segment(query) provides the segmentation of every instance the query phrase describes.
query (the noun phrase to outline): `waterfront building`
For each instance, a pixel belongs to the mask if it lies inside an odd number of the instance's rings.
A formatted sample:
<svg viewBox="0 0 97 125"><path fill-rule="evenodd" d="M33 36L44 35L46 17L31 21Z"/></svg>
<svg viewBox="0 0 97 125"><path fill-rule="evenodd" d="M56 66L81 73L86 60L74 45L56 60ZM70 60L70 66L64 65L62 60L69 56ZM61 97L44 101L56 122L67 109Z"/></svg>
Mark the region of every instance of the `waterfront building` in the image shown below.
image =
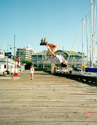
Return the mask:
<svg viewBox="0 0 97 125"><path fill-rule="evenodd" d="M12 61L11 57L10 59L9 56L5 56L5 51L4 50L0 50L0 74L3 74L5 72L10 72L11 68L12 65L14 68L15 63L13 59Z"/></svg>
<svg viewBox="0 0 97 125"><path fill-rule="evenodd" d="M31 47L27 46L27 48L17 48L16 56L20 58L19 59L20 61L27 60L31 60L32 53L33 55L34 53L34 52Z"/></svg>
<svg viewBox="0 0 97 125"><path fill-rule="evenodd" d="M50 69L51 67L51 62L46 60L46 58L49 54L48 51L45 50L45 51L40 52L36 53L35 52L32 56L32 64L34 65L35 69ZM82 53L78 52L70 51L57 50L55 53L59 55L63 55L64 57L64 59L68 60L68 65L71 66L73 65L80 66L81 68L82 64ZM84 60L85 66L87 62L85 61L87 61L87 57L84 55Z"/></svg>
<svg viewBox="0 0 97 125"><path fill-rule="evenodd" d="M47 69L51 67L51 63L49 61L45 61L47 56L49 55L47 54L49 54L47 50L43 50L45 51L34 53L32 56L32 65L35 67L33 68L40 70L38 69L44 70L42 69Z"/></svg>
<svg viewBox="0 0 97 125"><path fill-rule="evenodd" d="M82 53L80 52L68 51L62 50L58 50L54 53L63 55L66 60L68 61L68 65L71 66L73 65L80 66L81 68L82 64ZM84 55L83 61L84 59L84 65L88 65L86 64L90 62L88 61L87 63L87 55L86 57L84 53L83 55Z"/></svg>

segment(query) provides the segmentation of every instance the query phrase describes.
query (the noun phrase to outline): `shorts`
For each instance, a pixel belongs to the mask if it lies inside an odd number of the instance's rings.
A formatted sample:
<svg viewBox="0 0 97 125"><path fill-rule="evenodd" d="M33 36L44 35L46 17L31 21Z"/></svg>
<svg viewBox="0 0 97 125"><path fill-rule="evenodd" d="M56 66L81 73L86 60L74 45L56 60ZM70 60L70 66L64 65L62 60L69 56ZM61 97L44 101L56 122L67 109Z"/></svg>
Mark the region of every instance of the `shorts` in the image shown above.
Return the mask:
<svg viewBox="0 0 97 125"><path fill-rule="evenodd" d="M18 73L14 73L14 76L18 76Z"/></svg>
<svg viewBox="0 0 97 125"><path fill-rule="evenodd" d="M33 70L29 72L32 74L35 72Z"/></svg>

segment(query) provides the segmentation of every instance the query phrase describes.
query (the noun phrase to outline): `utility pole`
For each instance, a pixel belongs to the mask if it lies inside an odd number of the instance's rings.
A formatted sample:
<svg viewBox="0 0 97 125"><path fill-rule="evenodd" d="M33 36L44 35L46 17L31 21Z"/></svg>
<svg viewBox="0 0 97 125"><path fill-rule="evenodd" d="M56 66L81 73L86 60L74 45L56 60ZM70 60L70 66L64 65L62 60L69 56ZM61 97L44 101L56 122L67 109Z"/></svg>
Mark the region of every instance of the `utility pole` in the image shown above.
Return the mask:
<svg viewBox="0 0 97 125"><path fill-rule="evenodd" d="M15 50L16 52L15 48L16 50L15 42L16 38L15 40L16 35L14 35L14 62L16 60L15 55Z"/></svg>

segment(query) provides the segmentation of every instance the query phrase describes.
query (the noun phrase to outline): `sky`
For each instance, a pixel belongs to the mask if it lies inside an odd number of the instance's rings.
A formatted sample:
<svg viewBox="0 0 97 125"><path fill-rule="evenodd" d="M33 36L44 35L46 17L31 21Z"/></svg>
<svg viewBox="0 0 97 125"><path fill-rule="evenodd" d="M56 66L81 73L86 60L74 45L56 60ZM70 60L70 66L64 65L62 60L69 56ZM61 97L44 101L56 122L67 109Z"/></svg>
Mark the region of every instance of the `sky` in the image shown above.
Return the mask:
<svg viewBox="0 0 97 125"><path fill-rule="evenodd" d="M7 50L8 46L11 45L13 49L14 43L14 34L15 36L16 48L26 48L28 45L31 46L34 51L37 52L44 50L46 50L46 46L40 46L40 42L42 38L46 38L49 43L54 43L59 45L59 49L79 51L82 51L82 47L81 43L82 39L82 18L86 16L87 14L88 24L89 29L90 27L90 13L91 15L90 8L90 0L0 0L0 49ZM86 38L84 34L84 45L86 45ZM86 50L85 46L83 50ZM84 24L84 28L85 26L87 24ZM85 33L85 28L84 31ZM89 30L88 33L90 32Z"/></svg>

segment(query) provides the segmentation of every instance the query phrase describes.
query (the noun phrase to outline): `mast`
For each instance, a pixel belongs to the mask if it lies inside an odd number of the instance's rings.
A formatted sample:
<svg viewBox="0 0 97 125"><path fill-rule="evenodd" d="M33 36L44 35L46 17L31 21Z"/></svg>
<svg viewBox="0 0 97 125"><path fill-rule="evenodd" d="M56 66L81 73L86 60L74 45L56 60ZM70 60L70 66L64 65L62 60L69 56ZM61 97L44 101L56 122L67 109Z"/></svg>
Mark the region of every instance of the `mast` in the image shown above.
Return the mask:
<svg viewBox="0 0 97 125"><path fill-rule="evenodd" d="M82 67L84 64L84 53L83 49L84 37L84 19L82 19Z"/></svg>
<svg viewBox="0 0 97 125"><path fill-rule="evenodd" d="M90 67L93 67L93 60L94 62L93 55L93 48L94 36L94 18L93 14L94 16L93 9L93 0L90 0L91 6L91 55L90 59L91 57L90 62Z"/></svg>
<svg viewBox="0 0 97 125"><path fill-rule="evenodd" d="M88 65L88 36L87 23L87 14L86 16L86 35L87 47L87 67Z"/></svg>
<svg viewBox="0 0 97 125"><path fill-rule="evenodd" d="M96 38L95 27L96 15L96 0L95 0L94 7L94 46L96 46ZM96 57L96 53L95 56ZM96 59L97 58L95 58L95 59Z"/></svg>

